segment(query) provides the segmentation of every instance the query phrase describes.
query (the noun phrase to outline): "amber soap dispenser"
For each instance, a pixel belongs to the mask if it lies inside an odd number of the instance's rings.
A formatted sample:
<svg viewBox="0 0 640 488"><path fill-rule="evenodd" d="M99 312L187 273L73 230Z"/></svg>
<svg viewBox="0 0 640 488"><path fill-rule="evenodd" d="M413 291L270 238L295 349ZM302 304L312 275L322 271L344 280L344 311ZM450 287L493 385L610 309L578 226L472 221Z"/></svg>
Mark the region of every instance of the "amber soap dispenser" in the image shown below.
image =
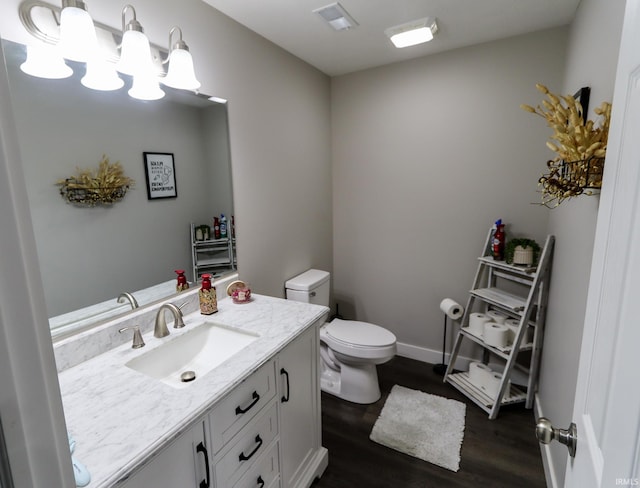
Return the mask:
<svg viewBox="0 0 640 488"><path fill-rule="evenodd" d="M211 276L208 274L202 274L202 284L199 293L199 301L201 314L206 315L210 315L218 311L217 306L217 299L215 287L212 287L211 282Z"/></svg>

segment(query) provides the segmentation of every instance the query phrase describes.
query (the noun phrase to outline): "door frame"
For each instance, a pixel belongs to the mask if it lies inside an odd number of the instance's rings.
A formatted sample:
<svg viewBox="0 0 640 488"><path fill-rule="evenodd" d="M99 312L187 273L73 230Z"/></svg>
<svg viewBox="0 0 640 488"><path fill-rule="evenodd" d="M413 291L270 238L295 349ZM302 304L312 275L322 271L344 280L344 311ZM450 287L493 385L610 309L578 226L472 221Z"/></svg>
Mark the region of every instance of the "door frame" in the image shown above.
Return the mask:
<svg viewBox="0 0 640 488"><path fill-rule="evenodd" d="M0 378L0 413L14 486L29 486L35 488L45 488L53 486L75 486L55 361L27 196L26 186L19 153L18 141L12 110L4 54L0 48L0 229Z"/></svg>

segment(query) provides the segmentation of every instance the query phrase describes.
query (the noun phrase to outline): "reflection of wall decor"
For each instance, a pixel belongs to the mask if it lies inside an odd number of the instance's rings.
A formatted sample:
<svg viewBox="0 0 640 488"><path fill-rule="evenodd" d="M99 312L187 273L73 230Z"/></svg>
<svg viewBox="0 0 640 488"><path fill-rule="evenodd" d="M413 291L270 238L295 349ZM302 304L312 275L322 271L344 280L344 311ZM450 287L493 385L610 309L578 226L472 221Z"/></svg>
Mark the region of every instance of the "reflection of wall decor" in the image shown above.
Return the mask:
<svg viewBox="0 0 640 488"><path fill-rule="evenodd" d="M97 170L82 170L78 169L76 175L70 177L63 180L59 180L56 184L60 186L60 193L67 202L82 206L110 205L123 199L128 189L134 185L135 181L125 175L119 161L115 163L110 163L108 158L104 154Z"/></svg>
<svg viewBox="0 0 640 488"><path fill-rule="evenodd" d="M566 199L582 194L593 194L592 190L601 188L611 112L611 104L605 101L593 111L602 118L597 128L592 120L588 120L586 116L590 90L586 87L579 90L575 95L559 96L552 93L543 85L537 83L536 88L548 98L535 108L525 104L521 105L522 109L540 116L546 120L548 126L555 131L550 138L555 142L547 141L546 146L557 154L556 158L547 162L548 170L539 180L542 196L542 205L552 208L557 206Z"/></svg>
<svg viewBox="0 0 640 488"><path fill-rule="evenodd" d="M148 199L152 199L173 198L177 197L177 192L175 171L174 158L173 153L160 153L144 152L144 160Z"/></svg>

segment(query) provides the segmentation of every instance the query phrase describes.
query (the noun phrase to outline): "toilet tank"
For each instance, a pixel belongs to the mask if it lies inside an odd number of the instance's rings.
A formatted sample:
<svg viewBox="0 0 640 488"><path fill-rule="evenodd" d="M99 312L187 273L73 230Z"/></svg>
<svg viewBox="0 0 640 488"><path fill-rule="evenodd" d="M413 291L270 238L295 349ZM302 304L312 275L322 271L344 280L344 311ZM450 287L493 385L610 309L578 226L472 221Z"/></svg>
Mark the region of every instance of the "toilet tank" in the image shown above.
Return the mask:
<svg viewBox="0 0 640 488"><path fill-rule="evenodd" d="M330 273L321 270L311 269L299 275L290 279L285 282L286 298L291 300L327 306L329 306L330 278Z"/></svg>

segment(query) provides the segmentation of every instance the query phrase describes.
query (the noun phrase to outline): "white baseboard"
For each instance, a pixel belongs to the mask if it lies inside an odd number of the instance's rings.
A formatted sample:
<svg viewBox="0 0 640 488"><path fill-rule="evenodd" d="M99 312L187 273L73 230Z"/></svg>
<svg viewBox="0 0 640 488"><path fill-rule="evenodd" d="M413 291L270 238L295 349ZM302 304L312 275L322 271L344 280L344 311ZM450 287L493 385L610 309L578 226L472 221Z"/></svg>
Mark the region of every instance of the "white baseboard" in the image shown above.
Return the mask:
<svg viewBox="0 0 640 488"><path fill-rule="evenodd" d="M561 488L556 475L556 470L551 453L550 446L540 443L540 448L546 483L547 488ZM543 410L538 394L536 394L534 400L534 415L536 419L542 417L544 417Z"/></svg>
<svg viewBox="0 0 640 488"><path fill-rule="evenodd" d="M432 364L440 364L442 360L442 353L443 352L403 343L397 343L397 355L408 358ZM477 359L459 356L456 361L455 369L467 371L471 361L476 361ZM450 353L445 353L445 361L448 365Z"/></svg>

